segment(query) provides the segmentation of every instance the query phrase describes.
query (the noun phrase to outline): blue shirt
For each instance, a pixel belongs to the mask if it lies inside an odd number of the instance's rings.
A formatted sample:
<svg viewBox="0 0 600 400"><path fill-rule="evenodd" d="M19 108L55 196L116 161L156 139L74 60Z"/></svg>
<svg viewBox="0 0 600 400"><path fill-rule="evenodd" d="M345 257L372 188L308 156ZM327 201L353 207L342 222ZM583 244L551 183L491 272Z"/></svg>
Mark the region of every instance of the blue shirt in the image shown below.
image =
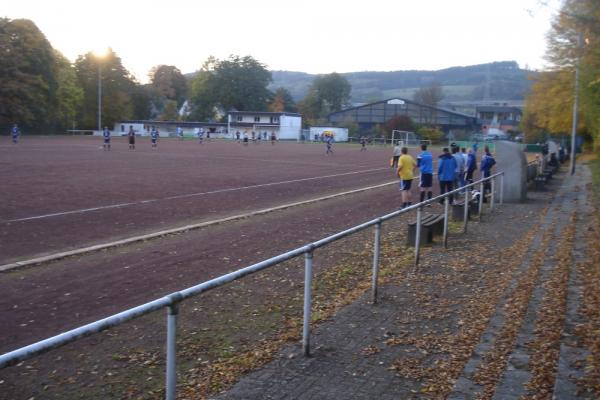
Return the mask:
<svg viewBox="0 0 600 400"><path fill-rule="evenodd" d="M18 136L19 132L19 131L18 127L13 127L11 130L12 136Z"/></svg>
<svg viewBox="0 0 600 400"><path fill-rule="evenodd" d="M455 177L455 172L457 165L455 159L452 155L448 153L443 153L439 158L438 173L438 177L439 181L443 181L447 182L449 181L453 181Z"/></svg>
<svg viewBox="0 0 600 400"><path fill-rule="evenodd" d="M484 177L486 177L490 176L491 169L496 163L495 159L488 153L486 153L482 158L481 160L480 167L484 175Z"/></svg>
<svg viewBox="0 0 600 400"><path fill-rule="evenodd" d="M111 135L109 130L107 129L106 128L103 132L104 139L105 138L110 138Z"/></svg>
<svg viewBox="0 0 600 400"><path fill-rule="evenodd" d="M418 155L417 160L417 167L420 169L421 173L425 173L432 174L433 172L433 159L432 155L429 151L425 150Z"/></svg>
<svg viewBox="0 0 600 400"><path fill-rule="evenodd" d="M150 132L152 133L150 134L152 139L157 139L158 137L158 131L154 130Z"/></svg>

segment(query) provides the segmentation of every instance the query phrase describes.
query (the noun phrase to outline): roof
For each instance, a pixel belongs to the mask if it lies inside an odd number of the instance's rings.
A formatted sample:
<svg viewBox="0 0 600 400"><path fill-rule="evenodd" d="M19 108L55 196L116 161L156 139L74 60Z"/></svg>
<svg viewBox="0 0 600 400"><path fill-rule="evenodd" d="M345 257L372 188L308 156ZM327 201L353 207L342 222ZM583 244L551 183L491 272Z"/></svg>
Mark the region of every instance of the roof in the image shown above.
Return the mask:
<svg viewBox="0 0 600 400"><path fill-rule="evenodd" d="M484 106L476 106L476 112L514 112L521 113L522 111L519 107L505 106L500 106L486 105Z"/></svg>
<svg viewBox="0 0 600 400"><path fill-rule="evenodd" d="M287 112L277 112L255 111L229 111L228 114L237 115L237 114L252 115L263 115L282 116L282 115L289 116L294 116L301 117L301 114L297 113Z"/></svg>
<svg viewBox="0 0 600 400"><path fill-rule="evenodd" d="M394 97L383 100L371 103L369 103L358 106L345 109L335 112L329 114L327 117L328 118L333 115L357 109L368 107L373 105L382 103L386 103L392 100L400 100L406 102L404 103L409 103L417 105L423 107L430 108L465 118L470 118L474 120L475 116L466 114L443 108L437 107L432 106L424 104L398 97Z"/></svg>
<svg viewBox="0 0 600 400"><path fill-rule="evenodd" d="M186 126L208 126L206 125L215 126L226 126L228 123L216 122L190 121L172 121L166 120L168 121L154 120L126 120L120 121L115 123L124 124L130 123L135 124L164 124Z"/></svg>

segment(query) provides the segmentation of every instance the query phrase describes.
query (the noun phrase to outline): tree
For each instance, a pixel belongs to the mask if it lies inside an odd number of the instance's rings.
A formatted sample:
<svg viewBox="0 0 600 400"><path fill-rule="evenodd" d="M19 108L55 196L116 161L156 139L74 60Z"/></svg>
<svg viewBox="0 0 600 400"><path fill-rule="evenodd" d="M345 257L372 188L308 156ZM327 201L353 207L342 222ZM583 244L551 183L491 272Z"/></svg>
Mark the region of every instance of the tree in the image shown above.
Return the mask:
<svg viewBox="0 0 600 400"><path fill-rule="evenodd" d="M384 126L387 132L391 132L394 130L398 130L405 131L414 132L415 128L415 125L413 121L409 116L402 115L398 115L393 117L386 121Z"/></svg>
<svg viewBox="0 0 600 400"><path fill-rule="evenodd" d="M271 74L265 66L250 56L241 57L232 55L227 60L219 60L210 56L194 79L192 86L191 106L193 118L204 119L213 115L216 107L220 108L226 111L233 109L240 111L266 111L273 94L266 88L271 81Z"/></svg>
<svg viewBox="0 0 600 400"><path fill-rule="evenodd" d="M420 127L417 131L417 132L421 137L422 139L429 140L433 143L435 143L440 142L443 137L444 137L444 133L436 127Z"/></svg>
<svg viewBox="0 0 600 400"><path fill-rule="evenodd" d="M273 95L273 98L269 104L269 111L276 112L297 112L297 107L290 92L286 89L282 87L278 87Z"/></svg>
<svg viewBox="0 0 600 400"><path fill-rule="evenodd" d="M61 54L55 50L55 54L57 69L57 83L58 85L53 106L54 119L56 126L55 130L63 131L67 128L71 128L75 125L77 116L79 114L84 94L82 89L79 84L75 70L70 62Z"/></svg>
<svg viewBox="0 0 600 400"><path fill-rule="evenodd" d="M338 111L345 107L349 104L351 90L351 86L347 79L341 75L335 72L327 75L320 75L315 78L307 95L303 101L303 106L310 116L319 118L324 117L329 113Z"/></svg>
<svg viewBox="0 0 600 400"><path fill-rule="evenodd" d="M191 111L190 118L197 120L209 120L214 118L215 113L215 109L217 105L217 100L214 95L213 89L215 82L213 77L215 65L218 61L217 59L211 56L205 62L202 67L197 73L192 82L191 89Z"/></svg>
<svg viewBox="0 0 600 400"><path fill-rule="evenodd" d="M160 120L171 121L178 120L179 115L178 112L177 102L174 100L167 100L165 104L164 110L163 112L159 117Z"/></svg>
<svg viewBox="0 0 600 400"><path fill-rule="evenodd" d="M534 85L530 94L526 99L523 122L522 124L527 140L544 132L557 133L569 133L572 119L571 112L573 103L575 66L579 65L580 76L579 89L580 101L579 105L580 117L577 129L578 133L594 139L596 146L600 146L600 28L600 8L596 0L566 0L554 21L548 36L546 57L551 64L550 70L543 72Z"/></svg>
<svg viewBox="0 0 600 400"><path fill-rule="evenodd" d="M413 96L413 100L418 103L431 106L436 108L440 102L444 97L443 90L441 86L438 82L432 82L429 86L421 87L415 92Z"/></svg>
<svg viewBox="0 0 600 400"><path fill-rule="evenodd" d="M240 111L266 111L268 102L271 97L271 94L267 87L271 80L271 73L267 70L265 66L250 56L241 57L232 55L228 59L217 62L214 69L214 73L211 76L213 80L212 87L219 106L226 110L234 109Z"/></svg>
<svg viewBox="0 0 600 400"><path fill-rule="evenodd" d="M83 105L81 117L81 124L88 128L96 127L97 120L98 94L98 79L99 69L101 73L102 97L102 124L109 126L120 120L130 119L133 115L133 107L132 96L137 84L122 64L121 60L111 48L105 57L98 57L90 52L77 58L75 66L79 82L84 91Z"/></svg>
<svg viewBox="0 0 600 400"><path fill-rule="evenodd" d="M27 128L39 129L48 127L49 121L52 126L52 103L58 87L57 72L54 50L43 34L32 21L24 19L11 20L6 18L0 18L0 51L2 55L0 59L0 126L7 126L13 123L18 123Z"/></svg>
<svg viewBox="0 0 600 400"><path fill-rule="evenodd" d="M149 74L151 85L164 99L177 101L177 107L181 107L187 98L188 90L188 84L186 79L179 69L174 66L164 65L159 65L152 68Z"/></svg>

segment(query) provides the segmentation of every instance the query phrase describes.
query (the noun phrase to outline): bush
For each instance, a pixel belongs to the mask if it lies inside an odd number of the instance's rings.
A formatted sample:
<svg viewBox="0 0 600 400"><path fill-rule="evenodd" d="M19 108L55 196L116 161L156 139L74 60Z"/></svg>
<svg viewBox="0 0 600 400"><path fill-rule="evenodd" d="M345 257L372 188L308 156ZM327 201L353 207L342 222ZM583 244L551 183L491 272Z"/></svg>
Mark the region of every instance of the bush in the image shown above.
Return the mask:
<svg viewBox="0 0 600 400"><path fill-rule="evenodd" d="M444 135L442 131L436 128L428 127L422 127L417 130L417 132L421 137L421 139L425 140L429 140L433 143L437 143L441 141L443 139Z"/></svg>

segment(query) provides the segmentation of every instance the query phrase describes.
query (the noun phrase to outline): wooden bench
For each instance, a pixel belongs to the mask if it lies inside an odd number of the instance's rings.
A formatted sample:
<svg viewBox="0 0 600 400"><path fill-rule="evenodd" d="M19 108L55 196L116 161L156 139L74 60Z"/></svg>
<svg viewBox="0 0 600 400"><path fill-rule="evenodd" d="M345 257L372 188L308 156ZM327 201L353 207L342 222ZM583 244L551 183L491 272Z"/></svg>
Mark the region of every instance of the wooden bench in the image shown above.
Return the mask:
<svg viewBox="0 0 600 400"><path fill-rule="evenodd" d="M544 175L539 175L534 178L534 190L538 190L541 191L545 189L545 186L547 182L547 177Z"/></svg>
<svg viewBox="0 0 600 400"><path fill-rule="evenodd" d="M443 232L444 218L444 214L429 214L422 217L421 221L420 244L429 244L433 242L434 235L441 235ZM407 242L407 246L414 246L416 239L416 227L417 223L416 219L408 223Z"/></svg>
<svg viewBox="0 0 600 400"><path fill-rule="evenodd" d="M463 221L464 219L464 201L460 202L457 202L452 205L452 220L456 222ZM469 203L467 214L467 219L469 219L473 216L477 216L479 213L479 203L477 199L472 199ZM486 203L491 194L486 192L486 197L483 202Z"/></svg>

